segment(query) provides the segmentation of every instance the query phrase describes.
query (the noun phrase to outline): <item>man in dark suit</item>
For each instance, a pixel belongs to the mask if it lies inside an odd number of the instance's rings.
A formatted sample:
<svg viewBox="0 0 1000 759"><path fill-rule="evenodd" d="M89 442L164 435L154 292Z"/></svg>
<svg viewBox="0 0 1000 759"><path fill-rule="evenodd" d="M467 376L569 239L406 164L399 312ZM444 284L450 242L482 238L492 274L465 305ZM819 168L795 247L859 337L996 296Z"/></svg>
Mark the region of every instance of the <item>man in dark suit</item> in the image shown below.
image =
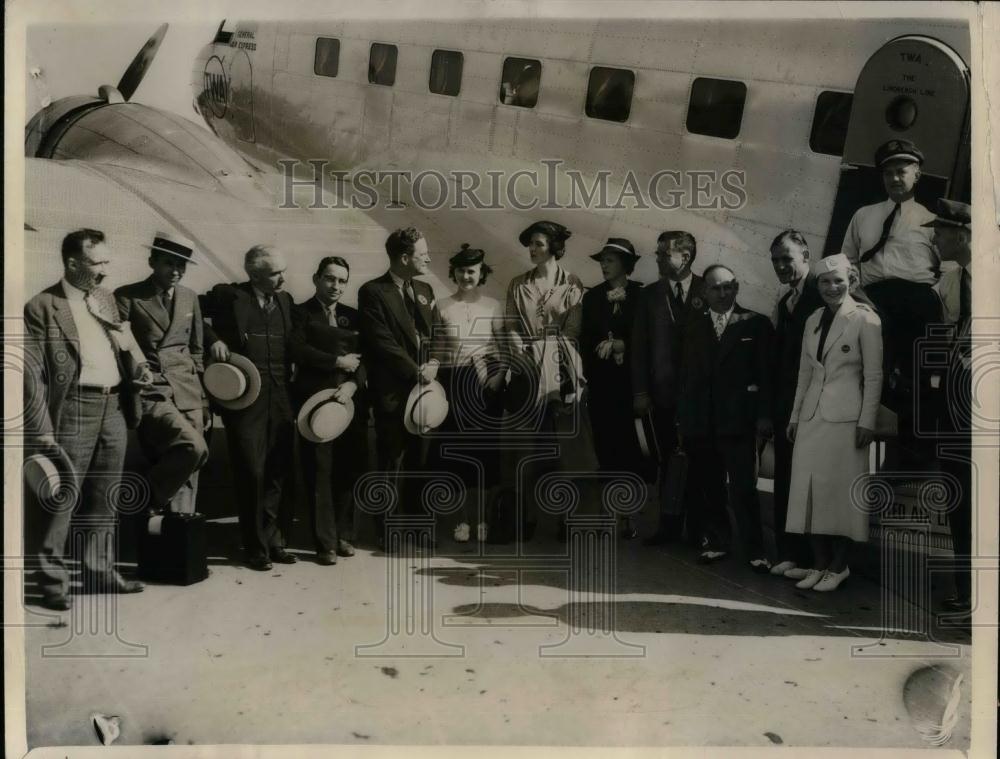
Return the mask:
<svg viewBox="0 0 1000 759"><path fill-rule="evenodd" d="M395 230L387 239L385 245L391 266L385 274L362 285L359 291L359 308L363 352L367 361L369 390L374 412L378 469L391 474L404 512L419 513L418 504L412 503L408 493L399 493L398 475L401 470L421 469L424 448L420 437L409 433L404 425L403 416L407 397L417 382L426 384L435 380L439 363L436 359L427 360L432 326L438 316L432 288L414 277L427 273L430 261L426 239L418 229L408 228ZM379 544L384 545L384 518L378 518L377 523Z"/></svg>
<svg viewBox="0 0 1000 759"><path fill-rule="evenodd" d="M124 354L134 342L120 323L111 293L100 286L111 264L103 232L86 228L68 234L62 242L63 279L26 302L24 313L27 332L25 371L25 443L48 451L61 446L74 466L77 477L71 503L50 504L36 511L44 525L38 559L43 605L59 611L71 608L69 573L65 555L71 521L76 510L91 519L81 550L85 587L113 593L141 592L143 584L123 579L114 568L115 504L110 501L122 477L128 427L135 428L139 418L139 399L130 382L134 368L128 365Z"/></svg>
<svg viewBox="0 0 1000 759"><path fill-rule="evenodd" d="M339 556L354 556L353 490L359 476L366 471L368 462L367 448L368 410L359 388L364 388L366 376L359 351L359 316L356 310L339 302L349 280L349 264L340 256L330 256L322 259L314 276L315 295L293 310L292 356L297 366L297 374L291 390L297 412L313 394L325 389L334 389L334 399L340 402L353 401L355 412L351 425L334 440L320 444L300 437L304 479L312 517L318 564L335 565Z"/></svg>
<svg viewBox="0 0 1000 759"><path fill-rule="evenodd" d="M227 361L231 351L241 354L256 366L261 376L261 390L254 402L242 410L222 410L234 475L243 545L248 566L259 571L271 570L271 561L293 564L296 558L286 551L279 521L288 480L293 442L293 418L288 389L291 371L292 298L282 290L286 261L279 249L258 244L246 252L244 266L250 281L217 285L201 299L202 313L211 323L205 325L206 343L213 361Z"/></svg>
<svg viewBox="0 0 1000 759"><path fill-rule="evenodd" d="M668 463L677 443L677 374L680 368L684 327L692 314L706 309L702 278L691 273L691 266L697 255L696 240L691 234L683 231L664 231L658 238L656 255L660 279L642 290L637 307L630 351L635 415L642 416L651 412L661 458L661 484L659 521L656 533L644 540L645 545L662 545L679 537L684 525L684 513L668 513L671 503L680 504L686 500L680 495L666 492ZM697 533L697 516L689 514L688 533Z"/></svg>
<svg viewBox="0 0 1000 759"><path fill-rule="evenodd" d="M203 350L203 326L199 303L195 293L179 284L193 255L193 243L167 233L157 233L150 248L149 264L153 272L147 279L116 289L115 296L121 318L131 323L133 332L153 372L153 389L143 394L143 416L138 429L138 440L151 464L149 475L153 510L195 513L198 471L208 459L208 447L203 436L205 399L200 377L204 373Z"/></svg>
<svg viewBox="0 0 1000 759"><path fill-rule="evenodd" d="M729 549L726 483L727 474L729 482L728 503L735 517L744 551L754 571L769 571L771 563L764 557L756 487L756 436L768 437L772 434L769 353L773 329L768 318L736 305L739 284L733 272L724 265L716 264L704 270L705 290L709 311L693 314L686 330L680 377L679 423L690 460L690 495L702 512L704 537L701 560L707 562L724 557Z"/></svg>
<svg viewBox="0 0 1000 759"><path fill-rule="evenodd" d="M824 305L813 280L808 277L810 257L807 241L799 231L788 229L776 236L770 247L771 262L779 282L790 289L779 299L774 316L775 334L772 349L774 377L773 424L778 433L773 437L774 457L773 524L776 554L771 573L802 579L811 557L800 535L785 532L791 471L792 444L782 432L788 427L797 386L799 365L805 322L814 311Z"/></svg>

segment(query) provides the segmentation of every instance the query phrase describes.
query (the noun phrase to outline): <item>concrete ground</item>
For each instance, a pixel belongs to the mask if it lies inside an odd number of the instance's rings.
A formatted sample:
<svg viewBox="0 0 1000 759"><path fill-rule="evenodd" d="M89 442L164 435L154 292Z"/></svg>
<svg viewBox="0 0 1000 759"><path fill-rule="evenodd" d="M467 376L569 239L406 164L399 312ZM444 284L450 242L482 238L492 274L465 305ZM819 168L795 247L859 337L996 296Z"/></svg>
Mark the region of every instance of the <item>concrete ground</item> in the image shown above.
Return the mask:
<svg viewBox="0 0 1000 759"><path fill-rule="evenodd" d="M705 568L689 547L647 548L638 541L618 541L616 587L602 598L570 593L566 545L551 539L551 525L543 524L528 557L513 557L514 547L442 542L437 556L423 553L391 558L366 548L332 568L315 564L311 552L299 551L300 563L257 574L233 561L237 525L224 517L212 523L212 576L189 588L153 585L110 606L100 596L77 596L73 613L58 615L29 604L27 640L27 721L30 746L96 744L89 718L94 711L122 717L121 745L172 740L176 743L493 744L600 746L757 746L926 747L903 705L903 686L911 672L927 664L944 664L964 674L960 719L947 748L968 747L971 651L966 633L936 631L943 644L897 634L880 639L881 588L869 579L854 575L834 594L797 591L790 580L754 575L733 558ZM910 628L925 624L919 611L895 598L892 612ZM599 628L606 614L615 635L585 634L588 620ZM387 635L393 616L386 609L401 609L401 634ZM406 613L412 613L413 631L406 635Z"/></svg>

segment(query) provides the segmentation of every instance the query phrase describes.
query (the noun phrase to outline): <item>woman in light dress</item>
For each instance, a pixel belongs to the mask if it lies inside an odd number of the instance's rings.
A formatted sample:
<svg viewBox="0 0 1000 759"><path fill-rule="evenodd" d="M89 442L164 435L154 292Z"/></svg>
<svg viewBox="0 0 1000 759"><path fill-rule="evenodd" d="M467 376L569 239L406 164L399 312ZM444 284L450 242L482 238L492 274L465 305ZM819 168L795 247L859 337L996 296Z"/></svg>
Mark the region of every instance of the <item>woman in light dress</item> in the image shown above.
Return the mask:
<svg viewBox="0 0 1000 759"><path fill-rule="evenodd" d="M502 414L503 375L498 356L498 336L504 331L501 304L481 291L492 270L485 261L485 251L471 248L466 242L449 260L449 276L456 285L455 293L437 301L440 320L434 327L435 353L442 361L438 377L449 398L449 415L436 433L429 457L429 466L460 474L467 489L467 498L452 535L457 542L467 542L471 535L471 525L476 523L476 539L486 541L488 534L487 521L480 508L489 502L492 491L498 483L499 454L496 446ZM459 454L465 461L449 455L441 447L460 440L467 449ZM475 443L475 451L468 447L468 443Z"/></svg>
<svg viewBox="0 0 1000 759"><path fill-rule="evenodd" d="M787 435L794 444L786 532L808 534L814 555L813 566L797 584L798 588L832 592L849 576L848 556L853 543L868 540L869 514L851 498L854 481L869 472L869 445L873 441L882 383L882 340L880 319L873 309L849 293L857 278L857 272L843 253L818 260L814 266L819 292L826 306L814 312L806 322L795 398Z"/></svg>

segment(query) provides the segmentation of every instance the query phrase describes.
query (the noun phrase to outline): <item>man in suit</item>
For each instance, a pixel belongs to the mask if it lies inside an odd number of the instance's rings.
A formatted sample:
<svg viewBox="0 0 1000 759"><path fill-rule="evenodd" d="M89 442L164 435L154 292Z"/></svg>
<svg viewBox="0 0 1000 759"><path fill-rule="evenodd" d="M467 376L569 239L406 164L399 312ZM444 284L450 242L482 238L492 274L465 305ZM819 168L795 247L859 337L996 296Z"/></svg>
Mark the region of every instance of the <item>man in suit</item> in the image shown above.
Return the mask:
<svg viewBox="0 0 1000 759"><path fill-rule="evenodd" d="M248 278L247 282L217 285L201 300L202 312L211 323L205 325L206 343L213 361L227 361L231 351L242 355L255 365L261 377L261 389L253 403L241 410L222 410L239 506L239 519L247 565L258 571L271 570L273 561L290 564L297 560L286 549L280 525L283 497L287 497L292 446L294 441L293 418L288 385L291 373L292 298L282 290L287 263L281 251L273 246L257 245L246 251L244 266Z"/></svg>
<svg viewBox="0 0 1000 759"><path fill-rule="evenodd" d="M960 498L948 516L956 564L955 581L956 593L944 601L944 610L951 612L969 612L971 608L972 505L971 428L971 320L972 316L971 227L971 207L966 203L939 199L936 219L924 225L933 228L933 241L943 261L955 261L959 266L943 275L935 289L941 301L944 321L954 326L955 338L949 371L930 376L931 385L943 396L940 406L939 428L943 438L939 458L942 470L956 478L961 488Z"/></svg>
<svg viewBox="0 0 1000 759"><path fill-rule="evenodd" d="M664 231L658 238L656 255L660 279L642 290L637 305L630 352L635 416L642 416L651 412L661 458L661 486L668 484L667 465L677 444L677 374L680 368L684 328L692 313L700 312L706 307L702 279L690 271L697 254L696 240L690 233L682 231ZM660 505L658 528L654 534L643 541L647 545L663 545L679 537L684 527L684 513L668 513L671 502L670 495L663 486L659 495ZM698 532L697 516L689 513L688 530L690 537ZM674 504L687 500L675 493Z"/></svg>
<svg viewBox="0 0 1000 759"><path fill-rule="evenodd" d="M355 417L346 431L332 441L319 443L300 438L304 478L312 517L318 564L336 565L338 556L354 556L353 490L358 478L367 468L367 407L357 390L364 387L366 378L359 351L359 316L356 310L339 302L351 276L348 262L338 255L322 258L313 279L316 294L293 310L292 357L298 369L292 391L296 412L314 394L325 389L334 389L334 399L340 402L354 401Z"/></svg>
<svg viewBox="0 0 1000 759"><path fill-rule="evenodd" d="M778 434L773 436L774 456L773 525L775 541L775 554L772 574L803 579L810 556L801 536L785 532L791 471L792 444L783 433L789 423L796 390L805 321L814 311L824 305L813 279L809 278L810 252L804 236L793 228L776 235L770 246L771 262L779 282L789 288L778 301L774 314L775 334L772 348L773 388L774 395L772 419Z"/></svg>
<svg viewBox="0 0 1000 759"><path fill-rule="evenodd" d="M428 272L430 260L427 243L421 232L413 227L394 231L387 239L385 245L390 264L387 273L362 285L359 291L359 310L363 351L367 361L369 390L374 412L378 469L391 475L401 508L408 513L420 513L409 493L400 492L398 479L400 470L421 469L424 450L420 437L409 433L404 425L403 416L407 397L417 382L426 384L435 380L439 363L436 359L427 359L432 326L438 316L432 287L414 278ZM384 546L384 517L377 519L379 545Z"/></svg>
<svg viewBox="0 0 1000 759"><path fill-rule="evenodd" d="M680 402L678 416L690 462L689 479L691 495L703 515L703 549L700 560L708 562L723 558L729 550L726 477L729 481L728 503L733 510L745 554L756 572L768 571L772 565L764 556L756 488L756 436L768 437L772 434L771 409L770 345L773 331L769 319L736 304L739 285L734 273L724 265L716 264L705 269L704 284L709 311L693 314L686 330L680 374Z"/></svg>
<svg viewBox="0 0 1000 759"><path fill-rule="evenodd" d="M149 475L153 511L195 512L198 471L207 460L209 452L203 433L206 401L200 378L204 372L203 353L203 327L199 303L195 293L179 284L193 255L193 243L167 233L157 233L150 248L149 265L153 272L147 279L116 289L115 296L121 318L131 322L133 332L153 372L154 387L143 395L143 414L138 431L139 442L151 464Z"/></svg>
<svg viewBox="0 0 1000 759"><path fill-rule="evenodd" d="M78 475L72 504L54 504L38 510L43 523L38 572L44 606L58 611L71 608L69 571L64 553L74 510L93 520L83 542L81 559L86 587L111 593L133 593L143 590L143 584L123 579L114 568L115 504L110 501L121 480L128 427L136 427L139 417L139 398L130 381L133 371L124 357L132 340L122 330L111 293L100 286L110 268L111 258L102 232L85 228L68 234L62 242L63 279L29 300L23 309L27 331L25 395L25 442L49 450L61 445Z"/></svg>

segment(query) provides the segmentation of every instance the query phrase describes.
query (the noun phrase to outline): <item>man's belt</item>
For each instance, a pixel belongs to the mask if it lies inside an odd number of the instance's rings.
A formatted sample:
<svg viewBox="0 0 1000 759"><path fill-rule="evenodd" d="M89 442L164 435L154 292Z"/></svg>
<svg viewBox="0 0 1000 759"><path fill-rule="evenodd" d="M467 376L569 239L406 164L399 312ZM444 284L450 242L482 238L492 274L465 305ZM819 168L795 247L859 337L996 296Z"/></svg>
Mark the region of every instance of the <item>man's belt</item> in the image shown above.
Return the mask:
<svg viewBox="0 0 1000 759"><path fill-rule="evenodd" d="M77 388L77 393L84 395L110 395L120 393L122 385L120 383L113 386L80 384Z"/></svg>

